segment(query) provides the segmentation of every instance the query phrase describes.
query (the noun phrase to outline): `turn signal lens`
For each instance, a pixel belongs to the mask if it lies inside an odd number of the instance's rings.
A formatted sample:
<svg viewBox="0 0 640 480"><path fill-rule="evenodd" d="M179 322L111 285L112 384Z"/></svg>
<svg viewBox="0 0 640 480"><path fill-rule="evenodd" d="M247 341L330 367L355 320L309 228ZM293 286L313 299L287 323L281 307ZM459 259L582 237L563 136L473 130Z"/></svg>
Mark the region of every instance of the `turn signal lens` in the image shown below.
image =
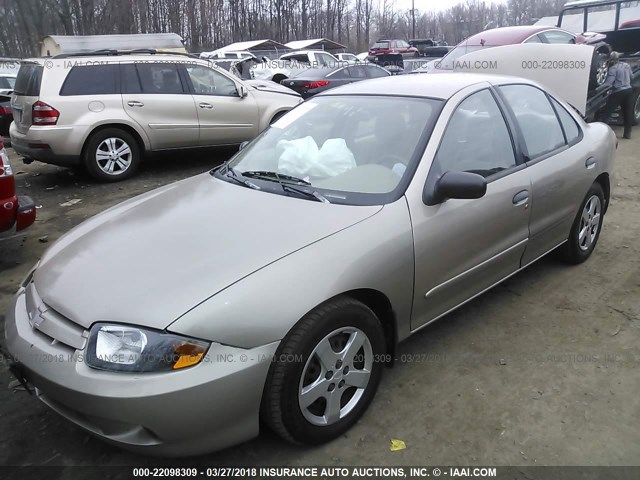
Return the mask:
<svg viewBox="0 0 640 480"><path fill-rule="evenodd" d="M191 343L184 343L178 346L174 346L174 350L177 357L177 360L173 366L174 371L175 370L195 365L199 363L207 350L204 346Z"/></svg>

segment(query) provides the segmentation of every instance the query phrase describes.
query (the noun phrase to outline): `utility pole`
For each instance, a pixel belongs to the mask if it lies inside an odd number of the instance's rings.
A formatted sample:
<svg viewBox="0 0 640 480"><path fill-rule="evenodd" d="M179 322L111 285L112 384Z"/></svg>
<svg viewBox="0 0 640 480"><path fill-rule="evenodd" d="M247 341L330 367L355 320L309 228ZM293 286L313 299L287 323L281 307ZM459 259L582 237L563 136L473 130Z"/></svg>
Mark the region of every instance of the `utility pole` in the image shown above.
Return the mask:
<svg viewBox="0 0 640 480"><path fill-rule="evenodd" d="M412 0L412 11L411 9L412 17L412 38L416 39L416 33L415 29L416 25L415 20L415 0Z"/></svg>

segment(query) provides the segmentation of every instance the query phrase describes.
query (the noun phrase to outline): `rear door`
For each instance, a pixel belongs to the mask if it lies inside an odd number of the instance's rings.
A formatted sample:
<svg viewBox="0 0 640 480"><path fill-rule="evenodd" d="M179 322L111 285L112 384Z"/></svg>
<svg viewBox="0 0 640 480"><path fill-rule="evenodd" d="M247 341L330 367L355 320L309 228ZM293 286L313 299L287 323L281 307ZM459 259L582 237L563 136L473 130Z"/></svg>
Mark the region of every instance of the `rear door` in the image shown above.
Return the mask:
<svg viewBox="0 0 640 480"><path fill-rule="evenodd" d="M251 90L246 97L241 97L236 82L221 72L205 66L196 64L189 64L184 67L187 80L195 102L200 131L199 144L203 146L207 146L242 143L255 137L259 130L259 113L256 98Z"/></svg>
<svg viewBox="0 0 640 480"><path fill-rule="evenodd" d="M125 112L146 132L153 150L197 146L199 141L199 129L198 116L195 103L184 78L179 73L179 65L172 63L150 63L123 64L121 69L122 75L122 101Z"/></svg>
<svg viewBox="0 0 640 480"><path fill-rule="evenodd" d="M23 63L20 68L17 77L15 85L14 92L11 102L11 106L14 120L17 130L22 134L26 134L32 123L32 110L33 104L39 100L40 91L44 67L37 63Z"/></svg>
<svg viewBox="0 0 640 480"><path fill-rule="evenodd" d="M585 142L581 142L582 134L580 126L560 103L548 97L546 93L531 85L516 84L497 87L512 111L519 129L522 148L525 155L532 184L531 205L530 238L521 264L525 265L535 260L567 239L578 207L593 180L593 169L596 165L596 159L592 157Z"/></svg>

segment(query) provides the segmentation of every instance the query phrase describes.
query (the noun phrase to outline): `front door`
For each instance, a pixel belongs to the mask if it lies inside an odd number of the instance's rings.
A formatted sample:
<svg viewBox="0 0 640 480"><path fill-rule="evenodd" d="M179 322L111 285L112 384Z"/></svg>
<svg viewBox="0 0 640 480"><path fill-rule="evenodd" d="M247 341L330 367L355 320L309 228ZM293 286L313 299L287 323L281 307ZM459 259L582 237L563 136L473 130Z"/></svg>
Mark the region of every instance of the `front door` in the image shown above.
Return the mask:
<svg viewBox="0 0 640 480"><path fill-rule="evenodd" d="M259 133L259 114L256 100L253 93L249 92L245 98L241 97L236 82L217 70L202 65L190 64L186 66L187 76L190 82L197 110L200 132L200 146L209 146L231 144L238 144L253 138Z"/></svg>
<svg viewBox="0 0 640 480"><path fill-rule="evenodd" d="M516 160L512 135L492 92L488 88L471 94L459 104L446 127L426 181L428 190L445 171L467 171L485 176L488 182L486 194L482 198L469 200L449 199L437 205L427 206L420 198L408 199L414 231L415 275L414 306L411 327L415 329L433 320L518 270L528 238L530 179L525 165Z"/></svg>

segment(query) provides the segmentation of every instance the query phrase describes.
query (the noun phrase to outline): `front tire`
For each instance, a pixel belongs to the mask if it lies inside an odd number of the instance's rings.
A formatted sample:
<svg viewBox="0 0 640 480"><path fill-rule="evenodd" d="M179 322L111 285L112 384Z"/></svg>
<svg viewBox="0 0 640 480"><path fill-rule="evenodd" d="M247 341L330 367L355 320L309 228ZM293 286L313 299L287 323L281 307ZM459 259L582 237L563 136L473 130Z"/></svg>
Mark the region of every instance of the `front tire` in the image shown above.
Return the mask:
<svg viewBox="0 0 640 480"><path fill-rule="evenodd" d="M106 128L95 133L88 139L84 153L84 165L88 173L95 179L106 182L112 182L124 180L132 176L139 166L141 154L139 145L135 138L127 132L118 128Z"/></svg>
<svg viewBox="0 0 640 480"><path fill-rule="evenodd" d="M379 384L383 367L381 360L385 352L385 340L381 324L372 310L360 302L348 297L339 297L318 307L300 320L281 342L267 378L262 403L262 417L269 427L286 440L300 444L320 444L331 440L343 434L360 418L372 400Z"/></svg>
<svg viewBox="0 0 640 480"><path fill-rule="evenodd" d="M603 190L599 183L595 182L590 188L582 203L572 226L568 240L561 249L562 258L567 262L573 264L578 264L587 260L592 253L598 241L603 221L604 209L605 203Z"/></svg>

